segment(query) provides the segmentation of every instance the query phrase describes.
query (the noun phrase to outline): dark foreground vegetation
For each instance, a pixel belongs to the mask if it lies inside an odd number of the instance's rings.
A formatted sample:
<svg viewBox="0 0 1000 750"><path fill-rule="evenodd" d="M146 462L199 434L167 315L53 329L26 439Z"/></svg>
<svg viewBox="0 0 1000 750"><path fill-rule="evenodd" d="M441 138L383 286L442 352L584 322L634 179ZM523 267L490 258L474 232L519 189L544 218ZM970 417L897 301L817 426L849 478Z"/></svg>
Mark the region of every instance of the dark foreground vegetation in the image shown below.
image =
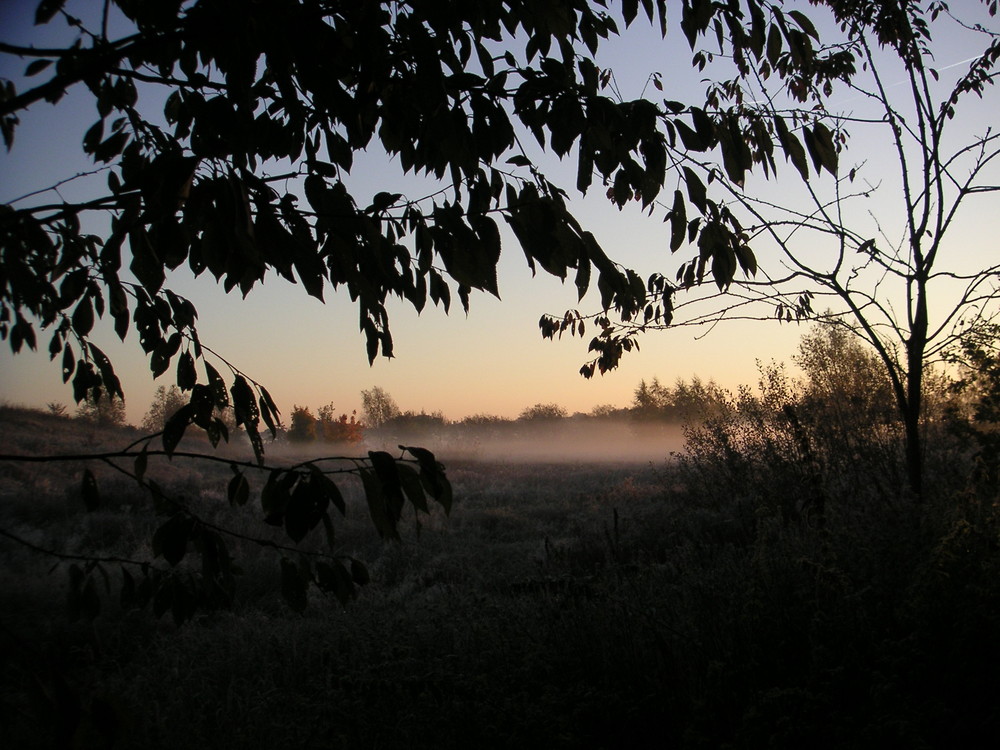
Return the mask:
<svg viewBox="0 0 1000 750"><path fill-rule="evenodd" d="M121 608L116 569L93 620L79 600L69 602L68 559L59 561L4 538L0 543L0 627L3 663L0 716L9 747L230 748L712 747L775 748L995 747L1000 731L1000 537L988 387L970 376L960 397L946 387L928 424L927 487L922 499L906 492L898 429L878 401L878 388L816 375L804 385L791 385L780 367L764 368L760 387L714 403L708 420L688 429L686 452L657 464L530 464L490 460L446 462L457 500L449 518L436 506L420 525L401 523L402 542L383 544L373 532L361 488L344 483L348 515L336 531L339 548L367 565L373 578L345 608L333 597L313 596L301 615L283 603L274 551L249 543L231 546L240 569L232 608L198 613L178 628L169 615ZM78 494L82 465L59 466L0 463L3 529L40 548L150 558L149 539L157 521L131 479L99 474L103 504L85 514ZM224 498L228 468L176 461L168 473L150 458L149 475L162 478L206 520L258 537L261 526L253 505L233 509ZM89 441L121 446L130 436L35 412L3 409L2 454L59 453Z"/></svg>

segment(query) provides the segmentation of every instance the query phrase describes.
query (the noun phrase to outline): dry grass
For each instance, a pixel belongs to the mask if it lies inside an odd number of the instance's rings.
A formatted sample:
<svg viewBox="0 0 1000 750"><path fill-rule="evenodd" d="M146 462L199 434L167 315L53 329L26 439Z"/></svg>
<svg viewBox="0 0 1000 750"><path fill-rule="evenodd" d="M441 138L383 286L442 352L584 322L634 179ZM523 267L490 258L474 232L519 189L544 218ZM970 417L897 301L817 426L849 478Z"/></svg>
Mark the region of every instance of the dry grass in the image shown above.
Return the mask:
<svg viewBox="0 0 1000 750"><path fill-rule="evenodd" d="M0 686L0 719L20 747L57 747L71 729L82 746L254 748L683 747L983 747L998 732L998 527L995 508L970 494L918 508L854 507L849 497L836 498L822 532L805 518L783 518L769 492L777 482L786 497L802 473L766 474L766 484L748 482L733 496L727 465L702 442L703 453L678 466L456 462L448 467L458 500L450 519L438 511L405 528L401 544L378 542L358 488L347 488L348 517L338 528L339 544L369 565L374 579L347 608L314 594L304 615L292 614L279 598L278 555L250 544L233 545L242 569L233 610L202 614L180 628L147 612L120 613L114 605L117 581L102 595L107 605L95 622L71 621L64 614L65 570L4 540L0 616L3 656L10 666ZM149 555L150 502L130 489L125 478L100 477L102 491L115 498L97 513L84 514L75 490L80 466L63 475L3 463L3 523L39 544ZM260 534L258 506L230 509L221 490L227 471L183 463L163 476L204 515L243 532ZM4 440L51 451L70 433L42 415L5 415ZM103 742L111 726L118 744Z"/></svg>

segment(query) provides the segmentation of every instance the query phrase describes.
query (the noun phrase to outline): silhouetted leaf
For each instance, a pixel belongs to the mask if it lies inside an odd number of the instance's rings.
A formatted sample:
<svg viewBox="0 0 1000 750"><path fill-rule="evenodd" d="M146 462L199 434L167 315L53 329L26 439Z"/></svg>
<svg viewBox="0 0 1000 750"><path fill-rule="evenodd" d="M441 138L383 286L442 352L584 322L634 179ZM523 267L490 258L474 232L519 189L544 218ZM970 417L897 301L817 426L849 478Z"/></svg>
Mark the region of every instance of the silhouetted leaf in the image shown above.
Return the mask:
<svg viewBox="0 0 1000 750"><path fill-rule="evenodd" d="M323 491L311 482L312 476L306 476L301 478L292 492L285 513L285 524L286 532L292 540L298 543L319 523L330 503Z"/></svg>
<svg viewBox="0 0 1000 750"><path fill-rule="evenodd" d="M179 358L177 364L177 385L184 391L191 390L197 382L197 374L195 368L194 359L190 352L183 352Z"/></svg>
<svg viewBox="0 0 1000 750"><path fill-rule="evenodd" d="M75 333L82 338L87 336L90 332L94 323L94 313L91 301L88 297L84 297L77 306L72 317L72 325Z"/></svg>
<svg viewBox="0 0 1000 750"><path fill-rule="evenodd" d="M39 59L31 62L26 68L24 75L27 77L33 76L41 72L51 65L53 61L46 59Z"/></svg>
<svg viewBox="0 0 1000 750"><path fill-rule="evenodd" d="M432 452L424 448L413 446L398 446L403 450L407 451L416 458L421 468L420 476L426 490L443 508L446 514L450 513L452 502L452 489L450 483L445 474L443 465L438 462Z"/></svg>
<svg viewBox="0 0 1000 750"><path fill-rule="evenodd" d="M153 537L153 550L155 555L161 556L172 566L176 566L185 556L192 527L192 519L180 512L172 516L155 531Z"/></svg>
<svg viewBox="0 0 1000 750"><path fill-rule="evenodd" d="M783 118L779 116L775 116L774 120L779 142L787 158L790 159L804 180L808 180L809 176L809 170L805 150L800 142L795 135L790 132Z"/></svg>
<svg viewBox="0 0 1000 750"><path fill-rule="evenodd" d="M165 423L162 438L163 446L165 451L168 455L172 454L183 437L188 426L191 424L195 409L194 405L189 403L177 410Z"/></svg>
<svg viewBox="0 0 1000 750"><path fill-rule="evenodd" d="M395 521L388 509L382 488L382 483L373 471L363 467L359 472L365 494L370 516L377 532L382 538L398 540L399 536Z"/></svg>
<svg viewBox="0 0 1000 750"><path fill-rule="evenodd" d="M205 369L215 402L216 407L220 409L226 408L229 404L229 397L225 383L221 376L214 367L208 363L204 362Z"/></svg>
<svg viewBox="0 0 1000 750"><path fill-rule="evenodd" d="M62 8L65 4L67 0L41 0L37 7L35 15L35 25L40 25L49 22Z"/></svg>
<svg viewBox="0 0 1000 750"><path fill-rule="evenodd" d="M416 509L429 514L429 509L420 477L418 471L410 466L402 463L397 463L396 467L403 491L410 502Z"/></svg>
<svg viewBox="0 0 1000 750"><path fill-rule="evenodd" d="M682 168L689 198L694 205L704 214L707 210L707 193L705 185L694 171L686 166Z"/></svg>
<svg viewBox="0 0 1000 750"><path fill-rule="evenodd" d="M234 465L231 466L234 475L227 486L227 496L231 505L236 506L242 506L246 504L249 498L249 493L250 487L248 481L242 472Z"/></svg>
<svg viewBox="0 0 1000 750"><path fill-rule="evenodd" d="M75 356L72 349L67 342L63 347L62 368L61 366L63 383L67 383L72 376L75 369L76 363Z"/></svg>

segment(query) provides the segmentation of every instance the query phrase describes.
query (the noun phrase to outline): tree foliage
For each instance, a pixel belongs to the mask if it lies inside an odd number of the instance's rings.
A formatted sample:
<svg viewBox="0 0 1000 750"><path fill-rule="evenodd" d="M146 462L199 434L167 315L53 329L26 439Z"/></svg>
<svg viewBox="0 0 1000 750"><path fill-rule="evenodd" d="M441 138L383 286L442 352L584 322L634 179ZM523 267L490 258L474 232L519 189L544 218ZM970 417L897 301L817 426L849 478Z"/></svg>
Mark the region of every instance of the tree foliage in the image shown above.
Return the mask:
<svg viewBox="0 0 1000 750"><path fill-rule="evenodd" d="M187 400L176 386L161 386L157 387L151 404L142 421L140 426L143 431L152 433L161 431L169 419L174 414L186 404Z"/></svg>
<svg viewBox="0 0 1000 750"><path fill-rule="evenodd" d="M356 444L361 442L364 437L364 425L357 420L356 414L352 412L350 416L345 413L337 415L337 411L332 403L318 409L317 415L318 421L318 436L327 443L337 443Z"/></svg>
<svg viewBox="0 0 1000 750"><path fill-rule="evenodd" d="M557 404L551 403L538 403L524 409L517 418L521 421L548 421L565 418L568 414L567 410L563 407Z"/></svg>
<svg viewBox="0 0 1000 750"><path fill-rule="evenodd" d="M365 426L375 430L402 414L395 401L389 393L379 386L375 386L361 392Z"/></svg>
<svg viewBox="0 0 1000 750"><path fill-rule="evenodd" d="M510 226L531 268L574 280L582 297L595 280L604 307L625 319L671 317L673 287L659 276L648 283L613 262L567 207L567 193L537 170L519 137L521 131L561 158L575 152L580 193L599 179L619 206L634 199L649 208L673 173L687 183L692 206L674 233L699 238L698 278L709 268L719 286L729 285L738 267L751 272L756 265L734 217L704 197L703 181L667 157L679 146L696 153L718 150L734 182L759 165L767 175L775 170L774 148L758 136L764 120L739 111L715 113L670 102L619 101L605 92L609 77L591 61L601 42L620 27L602 3L570 0L541 4L512 0L467 4L361 4L329 0L257 3L250 14L228 0L168 5L117 1L96 17L69 14L65 2L41 2L37 15L39 25L68 21L75 40L63 47L43 48L3 42L0 52L27 60L24 80L4 82L0 116L8 149L13 145L19 112L42 101L57 103L68 89L87 89L100 115L84 134L83 146L107 184L85 203L45 203L32 196L3 207L0 219L0 332L16 352L45 332L78 401L88 392L122 392L112 365L89 336L97 320L109 316L121 337L134 325L154 376L174 367L181 390L207 385L220 408L232 401L260 459L260 422L274 430L277 410L267 390L230 365L228 395L214 359L197 338L195 307L169 289L168 273L182 264L245 296L271 272L302 285L305 292L322 300L328 289L345 288L356 303L369 358L393 353L385 299L396 295L420 311L429 301L449 310L454 292L466 309L473 289L495 294L501 218ZM847 56L813 47L814 27L803 14L751 0L747 17L738 5L689 0L682 8L682 28L692 48L703 33L722 35L738 62L772 69L798 98L849 68ZM353 194L350 177L356 152L371 149L393 156L406 173L425 175L434 185L425 199L387 190L369 196ZM805 149L828 169L835 165L831 134L817 122ZM599 366L612 366L630 340L601 337ZM643 0L642 14L666 33L666 0ZM639 17L640 2L627 0L618 6L626 26ZM792 134L777 147L795 160L803 147ZM111 223L103 237L87 229L95 213Z"/></svg>
<svg viewBox="0 0 1000 750"><path fill-rule="evenodd" d="M76 418L93 424L99 427L117 427L124 426L127 422L124 400L118 397L109 397L105 395L101 398L94 398L92 394L80 404L76 411Z"/></svg>
<svg viewBox="0 0 1000 750"><path fill-rule="evenodd" d="M314 442L317 438L317 420L308 407L302 407L295 404L290 413L290 425L286 433L287 439L294 443L299 443Z"/></svg>

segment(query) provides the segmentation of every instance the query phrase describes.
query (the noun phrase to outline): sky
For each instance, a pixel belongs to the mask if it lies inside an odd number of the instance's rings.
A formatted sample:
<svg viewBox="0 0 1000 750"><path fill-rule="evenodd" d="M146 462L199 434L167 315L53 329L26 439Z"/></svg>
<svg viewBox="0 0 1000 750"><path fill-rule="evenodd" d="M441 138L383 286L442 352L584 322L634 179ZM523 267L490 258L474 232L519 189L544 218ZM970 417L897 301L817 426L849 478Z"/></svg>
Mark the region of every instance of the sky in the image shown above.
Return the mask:
<svg viewBox="0 0 1000 750"><path fill-rule="evenodd" d="M587 339L542 340L536 323L543 313L562 314L566 309L597 310L593 295L578 303L574 285L542 274L533 277L509 231L498 271L501 299L475 293L467 317L456 300L450 315L428 305L420 316L403 303L389 306L396 356L368 364L355 310L346 293L327 291L325 306L274 275L243 300L236 294L226 296L209 276L195 279L183 268L168 278L168 286L192 300L198 310L200 339L268 388L286 418L293 405L316 407L330 403L347 413L361 408L360 391L378 385L390 393L403 410L442 412L449 420L483 412L512 418L534 403L557 403L571 412L589 411L596 405L628 406L639 380L713 379L728 389L756 381L756 360L789 360L806 328L774 322L728 322L708 332L683 328L647 334L640 342L641 352L626 355L618 369L586 381L577 371L588 358ZM79 148L83 133L97 117L89 97L69 95L56 106L35 104L22 118L11 154L0 155L0 201L5 202L89 167ZM689 62L691 53L677 27L675 11L666 42L639 21L620 38L606 44L597 64L612 68L625 98L639 97L651 72L662 72L666 98L699 102L704 88ZM646 216L637 204L620 211L608 202L599 187L570 205L612 258L646 276L657 270L671 278L685 256L669 254L669 227L662 222L664 208ZM0 351L0 400L41 408L51 402L72 404L72 392L45 351L48 337L42 334L39 352L12 356L6 344ZM107 325L94 340L113 360L124 385L129 420L140 422L157 385L171 385L172 370L154 382L133 334L121 345ZM380 153L359 155L351 186L360 194L411 186ZM35 2L0 0L0 40L46 44L29 23ZM956 234L956 243L996 253L997 212L979 211ZM868 160L867 171L878 175L886 144L858 139L849 151L852 162ZM801 183L788 166L777 183L760 185L761 194L792 200ZM549 179L570 189L576 183L573 157L565 164L545 159ZM967 56L961 38L942 37L941 69ZM978 128L988 121L994 99L978 105L972 124ZM0 61L0 76L17 77L25 62ZM891 206L867 204L892 228ZM69 184L60 194L72 200L74 186ZM844 99L844 110L864 105Z"/></svg>

